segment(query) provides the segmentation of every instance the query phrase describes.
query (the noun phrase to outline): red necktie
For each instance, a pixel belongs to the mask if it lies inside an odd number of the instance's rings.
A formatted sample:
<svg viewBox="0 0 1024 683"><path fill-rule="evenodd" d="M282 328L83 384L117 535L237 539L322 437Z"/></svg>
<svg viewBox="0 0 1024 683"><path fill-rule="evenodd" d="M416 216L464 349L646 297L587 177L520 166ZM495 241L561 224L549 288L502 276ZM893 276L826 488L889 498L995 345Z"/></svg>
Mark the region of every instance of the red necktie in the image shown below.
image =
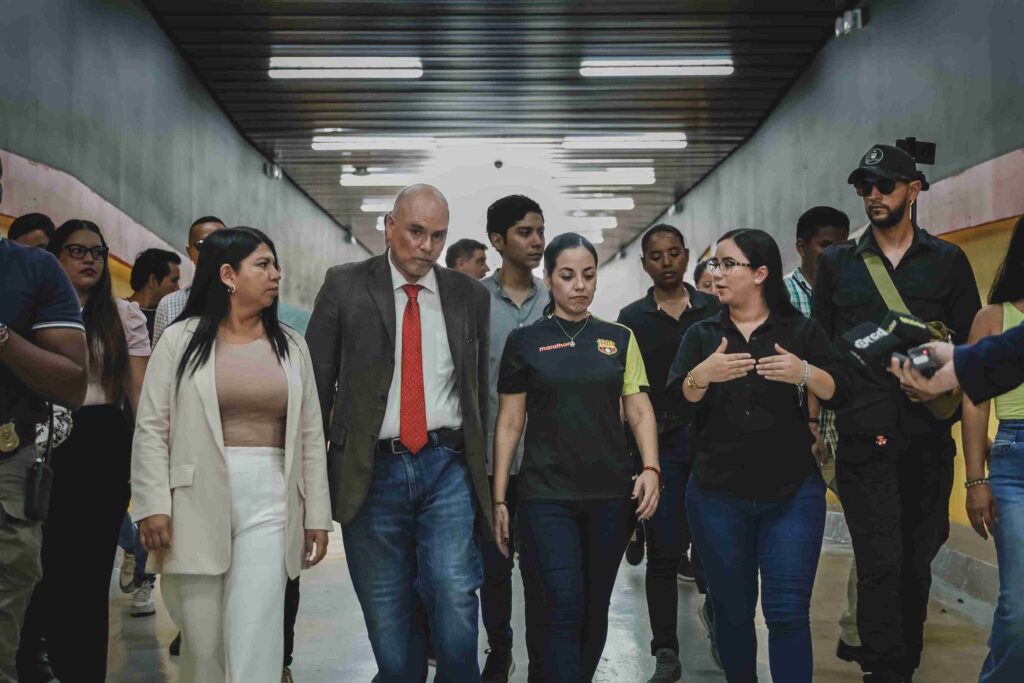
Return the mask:
<svg viewBox="0 0 1024 683"><path fill-rule="evenodd" d="M416 298L423 286L406 284L402 286L408 298L403 317L403 337L401 391L400 402L400 441L415 455L428 443L423 374L420 308Z"/></svg>

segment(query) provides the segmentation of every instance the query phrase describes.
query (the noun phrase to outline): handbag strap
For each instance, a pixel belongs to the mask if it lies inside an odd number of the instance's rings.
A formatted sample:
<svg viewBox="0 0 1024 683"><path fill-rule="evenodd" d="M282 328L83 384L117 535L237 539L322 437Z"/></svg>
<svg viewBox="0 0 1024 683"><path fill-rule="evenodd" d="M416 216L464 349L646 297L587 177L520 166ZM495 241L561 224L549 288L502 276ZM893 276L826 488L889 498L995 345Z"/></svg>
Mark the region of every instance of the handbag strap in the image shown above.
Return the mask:
<svg viewBox="0 0 1024 683"><path fill-rule="evenodd" d="M47 443L43 456L43 461L48 466L52 452L54 437L54 407L52 403L47 404L49 411Z"/></svg>
<svg viewBox="0 0 1024 683"><path fill-rule="evenodd" d="M897 289L881 257L876 253L865 250L862 254L862 259L875 286L889 310L901 313L910 314L909 310Z"/></svg>

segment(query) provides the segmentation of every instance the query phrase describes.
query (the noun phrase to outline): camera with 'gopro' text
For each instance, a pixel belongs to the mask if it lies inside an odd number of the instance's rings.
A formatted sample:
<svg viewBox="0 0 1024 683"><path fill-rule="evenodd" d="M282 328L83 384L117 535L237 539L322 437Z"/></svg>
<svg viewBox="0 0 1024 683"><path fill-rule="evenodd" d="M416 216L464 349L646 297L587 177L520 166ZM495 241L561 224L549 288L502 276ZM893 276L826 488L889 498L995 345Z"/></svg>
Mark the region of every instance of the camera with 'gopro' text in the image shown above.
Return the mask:
<svg viewBox="0 0 1024 683"><path fill-rule="evenodd" d="M925 345L933 340L928 325L917 317L907 313L890 311L880 325L868 322L858 325L840 337L841 342L846 351L861 364L869 368L887 369L894 358L902 365L909 361L912 367L926 377L932 376L939 366Z"/></svg>

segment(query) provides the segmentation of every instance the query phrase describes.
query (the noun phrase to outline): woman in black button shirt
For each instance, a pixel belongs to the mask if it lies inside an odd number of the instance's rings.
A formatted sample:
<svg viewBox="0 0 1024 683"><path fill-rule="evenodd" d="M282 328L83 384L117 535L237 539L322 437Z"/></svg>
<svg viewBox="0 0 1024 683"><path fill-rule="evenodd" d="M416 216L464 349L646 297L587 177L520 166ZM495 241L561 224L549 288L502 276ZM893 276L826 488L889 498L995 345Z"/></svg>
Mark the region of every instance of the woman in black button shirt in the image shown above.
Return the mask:
<svg viewBox="0 0 1024 683"><path fill-rule="evenodd" d="M697 323L685 335L669 376L669 392L681 392L689 404L695 404L697 446L693 474L687 487L686 506L695 543L703 560L715 616L715 637L729 683L748 683L757 680L754 618L760 573L763 612L769 629L769 658L773 680L797 683L812 681L813 664L809 620L810 599L822 542L825 516L825 489L810 449L814 441L808 426L807 393L811 392L826 406L833 407L840 392L839 361L820 327L792 307L783 284L779 249L767 232L743 229L718 242L715 258L708 264L724 307L720 315Z"/></svg>
<svg viewBox="0 0 1024 683"><path fill-rule="evenodd" d="M593 246L581 236L568 232L551 241L544 253L545 281L553 300L547 317L508 336L498 382L500 405L495 438L494 497L496 543L508 555L509 514L504 503L510 465L528 415L524 458L519 475L518 545L524 574L535 588L526 595L539 604L527 606L544 632L530 639L541 644L540 662L545 683L577 683L592 679L606 640L608 606L617 571L636 520L651 518L659 500L658 452L655 416L646 392L648 383L639 349L630 328L594 318L588 310L596 288L597 254ZM620 404L637 440L643 461L642 471L630 455L622 426Z"/></svg>

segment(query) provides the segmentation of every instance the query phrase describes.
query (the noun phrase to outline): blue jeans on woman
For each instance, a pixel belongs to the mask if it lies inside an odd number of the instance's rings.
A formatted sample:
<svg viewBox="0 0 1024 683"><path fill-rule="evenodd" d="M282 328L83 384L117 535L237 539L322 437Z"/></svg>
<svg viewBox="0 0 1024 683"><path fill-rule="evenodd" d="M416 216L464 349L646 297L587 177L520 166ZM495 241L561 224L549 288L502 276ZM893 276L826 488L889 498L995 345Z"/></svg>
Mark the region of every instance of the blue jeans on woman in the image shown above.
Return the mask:
<svg viewBox="0 0 1024 683"><path fill-rule="evenodd" d="M763 588L761 604L769 632L769 660L773 680L789 683L810 683L813 675L812 645L809 621L810 601L822 544L825 519L825 488L819 473L813 473L790 498L779 501L761 502L702 490L692 477L688 483L686 505L694 541L703 563L714 613L714 632L727 680L731 683L749 683L757 681L756 664L757 649L754 619L758 594L758 574Z"/></svg>
<svg viewBox="0 0 1024 683"><path fill-rule="evenodd" d="M535 587L526 596L529 601L536 596L537 604L526 607L532 616L531 629L540 630L536 638L530 637L537 647L544 683L588 683L594 675L607 637L609 603L617 572L636 521L636 502L628 498L571 501L543 500L521 501L518 513L519 544L521 568L531 576Z"/></svg>
<svg viewBox="0 0 1024 683"><path fill-rule="evenodd" d="M989 481L997 507L998 521L993 532L998 562L1000 589L989 643L990 649L979 678L980 683L1004 683L1024 681L1024 420L1002 420L989 457Z"/></svg>
<svg viewBox="0 0 1024 683"><path fill-rule="evenodd" d="M148 553L143 547L139 539L138 528L132 521L130 514L126 512L121 524L118 540L118 545L125 551L133 555L135 560L134 580L136 588L140 587L144 581L153 579L155 575L146 573L145 569L148 558Z"/></svg>

